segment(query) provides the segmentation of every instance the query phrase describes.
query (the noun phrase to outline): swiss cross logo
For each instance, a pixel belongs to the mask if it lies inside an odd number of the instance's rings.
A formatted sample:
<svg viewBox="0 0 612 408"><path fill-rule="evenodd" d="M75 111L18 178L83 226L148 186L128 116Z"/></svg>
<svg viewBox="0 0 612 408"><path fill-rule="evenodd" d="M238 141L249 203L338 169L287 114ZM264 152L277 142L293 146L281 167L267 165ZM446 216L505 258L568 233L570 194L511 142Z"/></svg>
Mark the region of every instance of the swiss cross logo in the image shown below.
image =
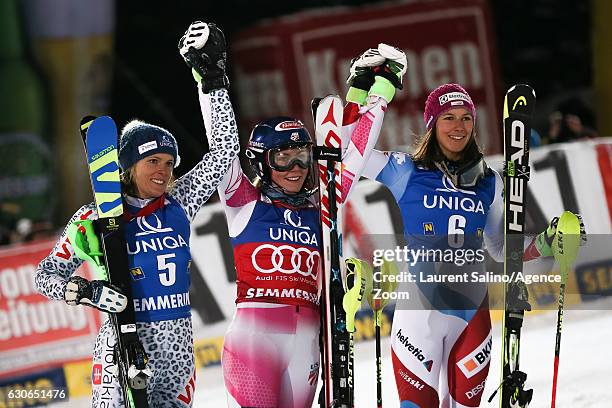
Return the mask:
<svg viewBox="0 0 612 408"><path fill-rule="evenodd" d="M92 384L95 385L99 385L101 384L102 374L102 364L94 364L92 370Z"/></svg>

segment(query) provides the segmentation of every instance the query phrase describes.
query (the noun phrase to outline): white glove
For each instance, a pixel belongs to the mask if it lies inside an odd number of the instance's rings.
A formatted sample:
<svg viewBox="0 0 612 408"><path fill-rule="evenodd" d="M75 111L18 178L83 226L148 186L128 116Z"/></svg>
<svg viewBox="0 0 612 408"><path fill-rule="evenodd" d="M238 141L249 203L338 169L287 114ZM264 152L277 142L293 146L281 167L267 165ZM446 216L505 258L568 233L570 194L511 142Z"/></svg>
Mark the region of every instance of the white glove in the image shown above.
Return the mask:
<svg viewBox="0 0 612 408"><path fill-rule="evenodd" d="M353 86L367 91L374 81L372 69L373 67L381 65L385 62L385 57L381 55L378 49L370 48L358 57L351 60L350 73L346 82L349 86ZM369 76L370 77L368 81L354 81L357 77ZM358 82L369 82L369 84L362 84L368 88L365 88Z"/></svg>
<svg viewBox="0 0 612 408"><path fill-rule="evenodd" d="M380 43L377 50L379 55L385 58L384 70L382 72L375 70L375 75L379 75L384 77L390 81L397 89L402 89L403 85L403 77L407 70L407 61L405 53L401 50L392 46L382 43ZM395 75L395 78L384 74L389 71Z"/></svg>
<svg viewBox="0 0 612 408"><path fill-rule="evenodd" d="M118 288L103 280L96 280L90 281L77 275L70 277L64 292L64 298L67 304L72 305L84 304L98 309L105 312L114 313L122 312L126 308L128 300L126 296L122 294Z"/></svg>

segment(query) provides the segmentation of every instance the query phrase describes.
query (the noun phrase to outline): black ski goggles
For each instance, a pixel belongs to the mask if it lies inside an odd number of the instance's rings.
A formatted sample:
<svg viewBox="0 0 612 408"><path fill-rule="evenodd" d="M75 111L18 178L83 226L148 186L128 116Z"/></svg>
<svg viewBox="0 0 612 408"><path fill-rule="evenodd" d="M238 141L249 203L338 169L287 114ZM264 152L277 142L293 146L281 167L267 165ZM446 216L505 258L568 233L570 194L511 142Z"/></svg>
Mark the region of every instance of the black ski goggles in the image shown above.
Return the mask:
<svg viewBox="0 0 612 408"><path fill-rule="evenodd" d="M436 166L449 177L454 186L458 188L471 187L475 187L481 179L485 177L488 169L488 167L482 155L480 155L477 159L466 164L452 171L448 168L446 161L440 162L435 162Z"/></svg>
<svg viewBox="0 0 612 408"><path fill-rule="evenodd" d="M303 169L309 169L312 163L312 148L310 144L296 146L276 148L268 150L268 163L271 168L277 171L290 171L296 164Z"/></svg>

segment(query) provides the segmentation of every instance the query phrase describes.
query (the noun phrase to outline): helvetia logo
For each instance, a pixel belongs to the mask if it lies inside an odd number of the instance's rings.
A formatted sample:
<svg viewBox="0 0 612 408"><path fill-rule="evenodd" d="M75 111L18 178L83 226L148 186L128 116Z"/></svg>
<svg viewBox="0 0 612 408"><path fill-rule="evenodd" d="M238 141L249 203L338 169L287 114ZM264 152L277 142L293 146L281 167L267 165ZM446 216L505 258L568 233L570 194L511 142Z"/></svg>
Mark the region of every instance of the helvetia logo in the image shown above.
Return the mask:
<svg viewBox="0 0 612 408"><path fill-rule="evenodd" d="M431 371L433 364L433 360L429 360L425 362L422 363L428 372L432 372Z"/></svg>
<svg viewBox="0 0 612 408"><path fill-rule="evenodd" d="M412 355L418 360L422 363L425 363L426 358L423 354L421 349L411 343L409 337L402 335L400 328L396 336L399 341L406 349Z"/></svg>

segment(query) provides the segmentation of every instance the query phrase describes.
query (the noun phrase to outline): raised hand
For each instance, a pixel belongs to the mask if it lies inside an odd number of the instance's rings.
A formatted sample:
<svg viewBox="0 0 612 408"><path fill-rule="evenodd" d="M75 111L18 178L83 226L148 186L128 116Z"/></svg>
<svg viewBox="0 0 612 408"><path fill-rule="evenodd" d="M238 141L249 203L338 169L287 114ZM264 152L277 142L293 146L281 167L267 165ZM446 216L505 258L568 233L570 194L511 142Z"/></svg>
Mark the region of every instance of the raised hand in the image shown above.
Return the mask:
<svg viewBox="0 0 612 408"><path fill-rule="evenodd" d="M226 74L226 65L227 57L225 37L222 31L213 23L206 23L197 21L191 24L183 36L179 41L178 47L181 55L189 67L191 67L197 81L201 83L203 92L208 93L214 89L229 88L229 80Z"/></svg>

